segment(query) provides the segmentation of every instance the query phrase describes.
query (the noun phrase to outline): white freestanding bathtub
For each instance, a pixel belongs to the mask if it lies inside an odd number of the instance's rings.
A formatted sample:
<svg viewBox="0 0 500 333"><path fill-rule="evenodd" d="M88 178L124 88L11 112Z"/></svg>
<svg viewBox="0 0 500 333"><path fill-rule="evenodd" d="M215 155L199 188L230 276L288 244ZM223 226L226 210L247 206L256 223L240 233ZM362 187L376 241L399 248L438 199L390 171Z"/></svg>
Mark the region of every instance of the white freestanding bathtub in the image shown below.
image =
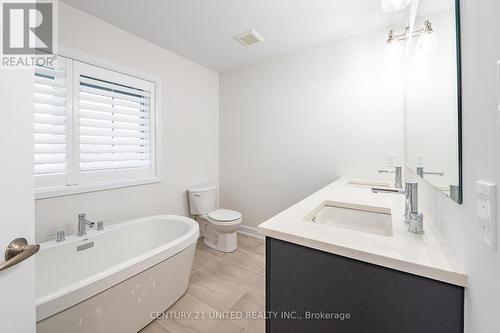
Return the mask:
<svg viewBox="0 0 500 333"><path fill-rule="evenodd" d="M183 295L187 288L199 230L198 223L187 217L167 215L142 218L106 226L104 231L88 231L86 236L81 237L71 236L60 242L53 241L42 243L40 251L36 257L36 281L37 295L36 308L38 333L59 333L136 332L153 320L151 313L164 311Z"/></svg>

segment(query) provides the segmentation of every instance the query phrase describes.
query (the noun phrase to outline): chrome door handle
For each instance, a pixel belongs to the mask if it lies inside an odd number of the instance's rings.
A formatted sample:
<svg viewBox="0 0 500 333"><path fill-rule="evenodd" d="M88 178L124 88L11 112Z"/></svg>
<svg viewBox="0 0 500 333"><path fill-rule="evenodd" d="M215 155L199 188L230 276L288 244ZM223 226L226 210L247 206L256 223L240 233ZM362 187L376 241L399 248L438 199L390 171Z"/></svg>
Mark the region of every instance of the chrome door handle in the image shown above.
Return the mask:
<svg viewBox="0 0 500 333"><path fill-rule="evenodd" d="M25 238L17 238L10 243L7 248L5 254L5 261L0 267L0 271L4 270L13 266L21 262L35 254L39 251L40 245L36 244L30 246Z"/></svg>

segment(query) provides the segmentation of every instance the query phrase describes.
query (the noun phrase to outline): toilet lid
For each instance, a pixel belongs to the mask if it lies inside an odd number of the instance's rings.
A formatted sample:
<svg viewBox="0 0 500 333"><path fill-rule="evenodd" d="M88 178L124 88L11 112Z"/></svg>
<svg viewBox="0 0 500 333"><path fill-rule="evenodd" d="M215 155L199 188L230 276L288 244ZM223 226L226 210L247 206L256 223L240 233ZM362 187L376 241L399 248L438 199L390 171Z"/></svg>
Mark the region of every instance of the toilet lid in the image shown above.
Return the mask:
<svg viewBox="0 0 500 333"><path fill-rule="evenodd" d="M220 209L209 213L208 216L212 220L225 222L237 220L241 218L242 217L241 213L236 211L224 209Z"/></svg>

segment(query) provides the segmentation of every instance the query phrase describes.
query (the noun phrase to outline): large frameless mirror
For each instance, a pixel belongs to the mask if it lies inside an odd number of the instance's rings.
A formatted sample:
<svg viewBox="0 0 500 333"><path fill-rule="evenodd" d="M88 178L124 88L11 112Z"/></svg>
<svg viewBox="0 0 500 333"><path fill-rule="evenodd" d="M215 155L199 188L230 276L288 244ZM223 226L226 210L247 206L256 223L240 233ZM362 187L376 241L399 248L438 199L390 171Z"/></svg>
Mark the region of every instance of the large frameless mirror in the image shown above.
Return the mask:
<svg viewBox="0 0 500 333"><path fill-rule="evenodd" d="M462 203L461 129L460 72L460 46L459 7L458 0L413 0L409 23L402 33L391 31L393 42L401 42L404 38L404 63L406 132L406 163L411 170L458 203Z"/></svg>

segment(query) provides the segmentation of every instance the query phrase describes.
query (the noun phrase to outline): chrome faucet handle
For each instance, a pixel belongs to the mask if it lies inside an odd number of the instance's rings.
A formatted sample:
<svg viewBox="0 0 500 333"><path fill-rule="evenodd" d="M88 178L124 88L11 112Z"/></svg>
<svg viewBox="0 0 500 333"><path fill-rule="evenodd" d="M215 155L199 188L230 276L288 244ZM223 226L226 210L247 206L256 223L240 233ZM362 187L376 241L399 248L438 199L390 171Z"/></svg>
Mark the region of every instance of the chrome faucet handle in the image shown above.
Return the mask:
<svg viewBox="0 0 500 333"><path fill-rule="evenodd" d="M401 194L405 194L406 192L405 190L396 188L375 187L372 187L371 190L374 193L384 193Z"/></svg>
<svg viewBox="0 0 500 333"><path fill-rule="evenodd" d="M423 178L424 178L424 175L431 175L444 176L444 172L434 171L426 171L425 172L424 167L417 167L417 175L418 175Z"/></svg>
<svg viewBox="0 0 500 333"><path fill-rule="evenodd" d="M444 172L428 171L424 171L424 174L433 175L444 176Z"/></svg>
<svg viewBox="0 0 500 333"><path fill-rule="evenodd" d="M97 224L97 229L95 230L100 231L104 230L104 221L98 221Z"/></svg>
<svg viewBox="0 0 500 333"><path fill-rule="evenodd" d="M60 242L65 240L65 231L63 230L59 231L57 231L57 232L53 234L50 234L47 236L52 237L50 236L55 236L56 238L55 237L56 242Z"/></svg>
<svg viewBox="0 0 500 333"><path fill-rule="evenodd" d="M56 234L56 242L60 242L65 240L65 232L63 229L62 231L58 231Z"/></svg>

